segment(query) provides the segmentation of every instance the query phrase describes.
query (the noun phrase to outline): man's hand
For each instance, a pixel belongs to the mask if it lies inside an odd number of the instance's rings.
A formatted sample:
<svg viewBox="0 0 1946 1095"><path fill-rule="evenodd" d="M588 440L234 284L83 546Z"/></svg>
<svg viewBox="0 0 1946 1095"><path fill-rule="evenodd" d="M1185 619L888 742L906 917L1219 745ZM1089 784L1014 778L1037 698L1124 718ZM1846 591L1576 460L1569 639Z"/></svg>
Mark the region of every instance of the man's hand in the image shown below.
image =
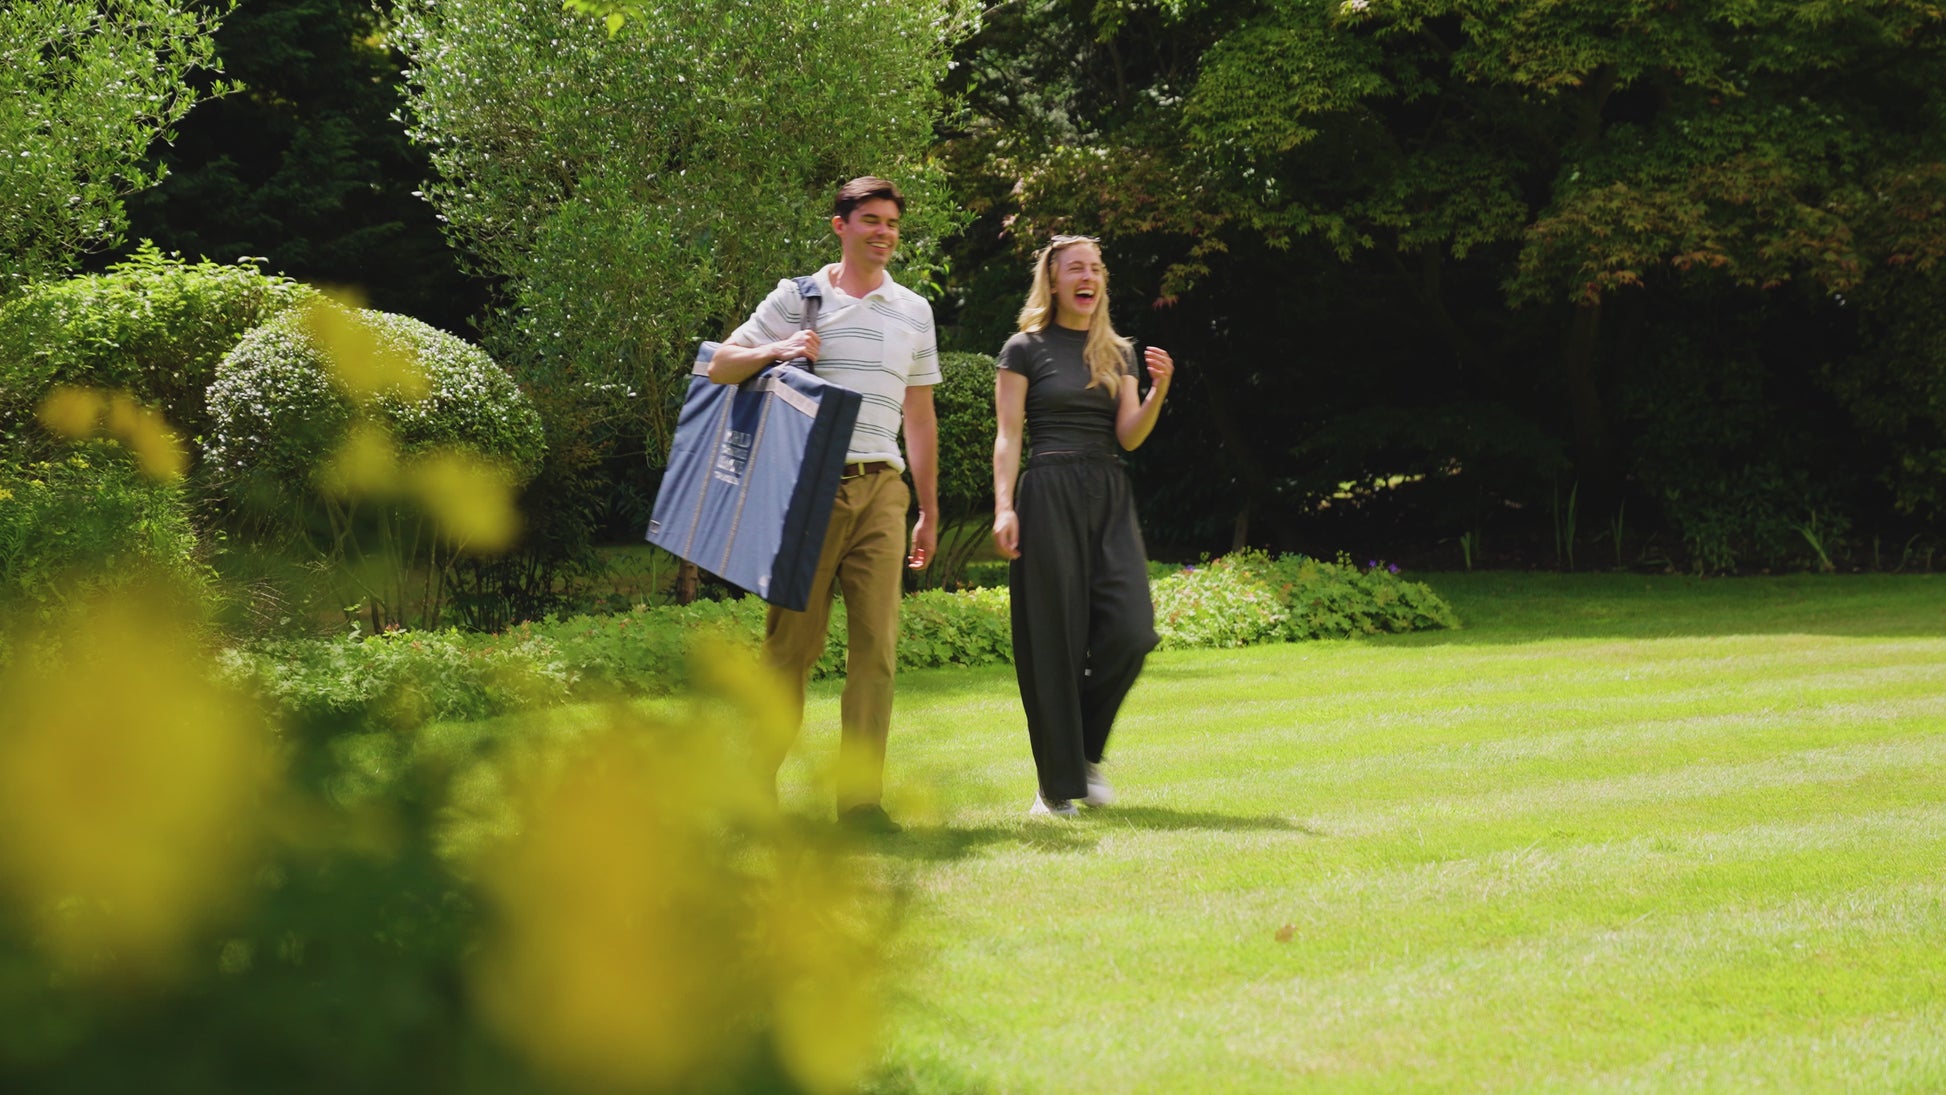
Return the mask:
<svg viewBox="0 0 1946 1095"><path fill-rule="evenodd" d="M818 357L820 346L819 336L814 330L799 330L787 338L772 343L765 349L775 361L786 362L802 358L815 362Z"/></svg>
<svg viewBox="0 0 1946 1095"><path fill-rule="evenodd" d="M911 549L907 564L910 569L923 570L928 567L937 544L937 533L929 516L923 509L913 527Z"/></svg>

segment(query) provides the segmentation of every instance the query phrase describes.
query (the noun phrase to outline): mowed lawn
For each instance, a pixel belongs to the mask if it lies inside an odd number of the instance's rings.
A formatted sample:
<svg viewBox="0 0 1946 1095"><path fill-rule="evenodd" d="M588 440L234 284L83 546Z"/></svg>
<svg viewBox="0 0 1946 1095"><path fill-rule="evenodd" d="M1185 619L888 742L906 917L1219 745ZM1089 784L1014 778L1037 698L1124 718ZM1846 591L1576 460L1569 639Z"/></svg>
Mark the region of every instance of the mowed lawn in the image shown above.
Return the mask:
<svg viewBox="0 0 1946 1095"><path fill-rule="evenodd" d="M1697 579L1616 575L1429 576L1467 623L1459 632L1153 656L1121 720L1108 768L1122 801L1069 823L1027 819L1034 779L1010 668L903 674L889 769L889 805L912 829L866 853L908 900L875 1092L1946 1091L1946 578L1899 576ZM808 812L830 809L818 772L835 749L836 683L816 686L806 734L786 775L786 804Z"/></svg>

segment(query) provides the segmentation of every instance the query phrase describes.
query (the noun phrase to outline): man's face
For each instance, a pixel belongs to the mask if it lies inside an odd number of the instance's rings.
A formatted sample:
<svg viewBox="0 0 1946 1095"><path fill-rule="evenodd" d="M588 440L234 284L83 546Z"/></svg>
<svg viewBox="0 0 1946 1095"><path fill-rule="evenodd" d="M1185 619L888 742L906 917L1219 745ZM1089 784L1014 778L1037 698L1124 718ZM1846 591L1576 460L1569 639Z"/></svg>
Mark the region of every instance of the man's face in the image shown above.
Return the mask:
<svg viewBox="0 0 1946 1095"><path fill-rule="evenodd" d="M833 230L840 237L843 260L847 265L883 269L889 262L895 250L899 236L900 212L896 203L886 198L872 198L855 205L848 217L832 219Z"/></svg>

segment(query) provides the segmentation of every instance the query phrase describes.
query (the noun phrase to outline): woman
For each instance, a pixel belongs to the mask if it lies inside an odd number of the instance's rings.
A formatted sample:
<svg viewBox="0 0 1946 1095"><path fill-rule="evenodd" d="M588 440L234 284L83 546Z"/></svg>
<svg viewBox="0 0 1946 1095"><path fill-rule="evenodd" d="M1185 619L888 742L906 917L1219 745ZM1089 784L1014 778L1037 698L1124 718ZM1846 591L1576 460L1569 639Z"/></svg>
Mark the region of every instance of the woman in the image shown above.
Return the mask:
<svg viewBox="0 0 1946 1095"><path fill-rule="evenodd" d="M1099 771L1115 715L1156 641L1145 556L1129 483L1118 454L1143 444L1157 420L1175 368L1168 352L1149 346L1142 356L1152 383L1147 398L1140 398L1132 342L1115 334L1108 313L1108 278L1096 239L1058 235L1037 256L1032 285L1014 334L1000 352L996 382L995 546L1008 559L1016 667L1039 783L1030 814L1073 817L1076 799L1094 807L1111 803L1114 793ZM1033 449L1021 469L1023 426L1032 433Z"/></svg>

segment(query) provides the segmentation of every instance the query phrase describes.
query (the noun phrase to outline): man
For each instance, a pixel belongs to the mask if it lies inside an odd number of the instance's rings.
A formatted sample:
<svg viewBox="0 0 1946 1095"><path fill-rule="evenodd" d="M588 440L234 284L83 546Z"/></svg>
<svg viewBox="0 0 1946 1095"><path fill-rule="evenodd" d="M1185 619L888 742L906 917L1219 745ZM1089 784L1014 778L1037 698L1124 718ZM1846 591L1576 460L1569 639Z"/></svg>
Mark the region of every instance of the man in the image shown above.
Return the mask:
<svg viewBox="0 0 1946 1095"><path fill-rule="evenodd" d="M914 570L927 567L937 543L937 428L932 388L940 379L931 309L919 296L895 283L886 272L898 240L905 199L891 182L868 176L851 180L838 190L830 226L840 242L841 259L812 275L823 295L815 330L804 330L805 303L794 281L784 280L719 348L708 369L714 383L739 383L776 362L809 358L820 377L861 393L863 398L805 612L770 607L763 645L764 661L785 675L795 700L795 723L763 760L775 776L802 721L804 693L810 670L822 654L835 582L846 600L848 632L847 677L842 696L837 802L840 823L859 832L890 834L901 830L881 806L885 749L891 720L902 559ZM909 467L897 444L902 424L919 511L908 555L904 525L910 497L900 473Z"/></svg>

